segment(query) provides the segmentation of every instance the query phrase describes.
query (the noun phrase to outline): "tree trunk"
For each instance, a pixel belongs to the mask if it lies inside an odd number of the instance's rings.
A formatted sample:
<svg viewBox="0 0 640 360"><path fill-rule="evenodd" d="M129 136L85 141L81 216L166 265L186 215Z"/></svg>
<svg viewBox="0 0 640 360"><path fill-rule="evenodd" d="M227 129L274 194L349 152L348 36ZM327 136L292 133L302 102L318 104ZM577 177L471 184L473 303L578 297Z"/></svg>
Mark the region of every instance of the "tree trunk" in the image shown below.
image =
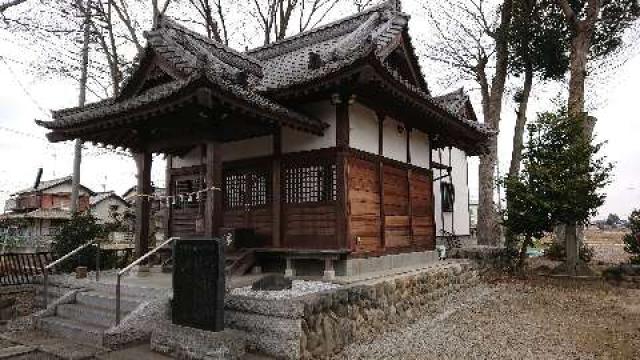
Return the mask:
<svg viewBox="0 0 640 360"><path fill-rule="evenodd" d="M571 45L570 68L569 95L568 102L568 114L575 119L583 122L585 138L591 139L595 118L587 117L584 110L585 84L587 73L587 66L588 56L591 44L591 31L586 30L584 26L579 26ZM576 271L576 265L579 260L579 250L583 232L578 233L578 227L574 224L564 224L559 226L564 228L564 243L567 256L567 267L570 275L575 275ZM562 233L561 229L557 229L557 233Z"/></svg>
<svg viewBox="0 0 640 360"><path fill-rule="evenodd" d="M83 43L81 63L81 71L79 91L79 106L84 106L86 99L86 88L88 76L89 48L90 35L91 7L91 1L88 1L84 9L85 17L83 27L84 25ZM74 146L74 157L72 183L71 203L70 206L72 214L78 213L79 207L79 199L80 177L82 142L80 139L76 139Z"/></svg>
<svg viewBox="0 0 640 360"><path fill-rule="evenodd" d="M568 114L577 118L583 116L584 112L584 103L585 83L587 72L587 63L589 51L591 43L591 32L586 31L579 29L572 41L571 47L570 64L569 99L568 100Z"/></svg>
<svg viewBox="0 0 640 360"><path fill-rule="evenodd" d="M531 243L531 236L526 236L521 247L518 260L517 269L518 272L522 273L522 272L524 268L524 263L526 259L527 250Z"/></svg>
<svg viewBox="0 0 640 360"><path fill-rule="evenodd" d="M514 130L512 153L508 177L515 176L519 173L521 164L523 147L523 139L525 127L527 121L526 114L532 86L533 78L533 72L531 66L529 66L525 71L525 79L522 93L522 97L518 108L516 122Z"/></svg>
<svg viewBox="0 0 640 360"><path fill-rule="evenodd" d="M577 228L576 223L565 225L566 232L565 237L566 240L565 245L567 257L566 258L567 273L572 276L575 276L577 272L578 256L577 235L576 237Z"/></svg>
<svg viewBox="0 0 640 360"><path fill-rule="evenodd" d="M494 203L495 172L497 161L497 136L493 136L489 141L488 153L480 157L479 182L478 231L478 244L499 246L501 242L501 233L498 221L498 216ZM486 91L483 91L483 107L486 107L485 114L485 123L494 130L499 130L502 104L508 67L508 36L512 15L512 0L505 0L501 9L501 24L495 35L496 49L496 65L495 74L492 80L489 98L486 97ZM480 84L484 83L481 78Z"/></svg>

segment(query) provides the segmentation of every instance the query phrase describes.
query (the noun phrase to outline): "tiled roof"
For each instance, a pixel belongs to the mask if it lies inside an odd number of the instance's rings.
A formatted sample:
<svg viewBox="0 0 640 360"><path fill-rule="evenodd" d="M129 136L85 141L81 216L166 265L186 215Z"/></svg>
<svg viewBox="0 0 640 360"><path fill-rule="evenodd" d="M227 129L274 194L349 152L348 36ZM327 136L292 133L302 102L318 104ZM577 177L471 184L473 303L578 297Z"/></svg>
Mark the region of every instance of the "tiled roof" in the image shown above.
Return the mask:
<svg viewBox="0 0 640 360"><path fill-rule="evenodd" d="M252 107L262 111L272 119L281 120L284 124L288 120L301 126L313 127L319 131L327 126L324 123L301 114L276 103L259 94L240 85L234 83L218 74L214 69L204 72L194 72L187 78L173 81L151 88L136 96L120 101L107 103L99 107L77 108L73 111L69 111L54 113L54 121L36 121L40 125L49 129L64 129L90 122L95 119L125 113L130 110L139 108L143 106L158 103L178 93L189 86L195 84L199 81L205 81L226 93L243 101Z"/></svg>
<svg viewBox="0 0 640 360"><path fill-rule="evenodd" d="M124 203L126 203L124 199L123 199L113 191L108 191L104 192L100 192L95 195L90 197L90 206L94 206L103 201L111 197L114 197Z"/></svg>
<svg viewBox="0 0 640 360"><path fill-rule="evenodd" d="M465 106L470 97L465 93L463 87L457 90L443 95L433 97L435 101L446 108L453 113L461 117L465 117Z"/></svg>
<svg viewBox="0 0 640 360"><path fill-rule="evenodd" d="M435 98L430 95L421 73L417 86L408 81L386 64L385 59L401 44L405 42L409 50L411 60L420 72L407 31L409 16L401 12L399 0L387 0L378 5L356 14L243 53L234 50L220 43L185 28L166 17L161 20L157 28L145 34L148 44L144 54L138 57L138 63L152 52L162 57L175 71L179 78L147 90L132 97L124 91L121 97L89 105L83 108L75 108L54 112L54 122L37 122L48 129L66 129L103 117L123 113L139 107L158 103L203 79L209 82L205 85L215 88L215 93L224 93L242 101L270 120L281 121L282 125L294 126L299 125L306 129L317 129L316 133L321 133L326 124L301 114L270 99L279 90L295 89L295 86L310 83L339 72L358 62L371 60L382 65L380 71L387 72L410 93L461 120L463 124L484 133L490 133L481 124L461 117L461 112L450 104L448 97Z"/></svg>
<svg viewBox="0 0 640 360"><path fill-rule="evenodd" d="M248 51L248 54L262 60L264 76L258 85L259 89L263 91L286 88L295 85L317 79L347 66L373 53L382 60L393 50L397 47L408 22L409 16L398 11L396 1L386 1L379 5L356 14L317 28L295 35L265 46ZM315 69L309 69L309 53L316 53L322 61L322 66Z"/></svg>
<svg viewBox="0 0 640 360"><path fill-rule="evenodd" d="M71 214L70 210L53 208L51 209L38 209L30 212L22 213L7 213L0 215L2 218L13 219L52 219L67 220L71 219Z"/></svg>
<svg viewBox="0 0 640 360"><path fill-rule="evenodd" d="M36 191L40 191L48 189L64 183L72 181L72 176L70 175L64 177L40 182L37 188L31 187L21 190L12 195L17 195Z"/></svg>

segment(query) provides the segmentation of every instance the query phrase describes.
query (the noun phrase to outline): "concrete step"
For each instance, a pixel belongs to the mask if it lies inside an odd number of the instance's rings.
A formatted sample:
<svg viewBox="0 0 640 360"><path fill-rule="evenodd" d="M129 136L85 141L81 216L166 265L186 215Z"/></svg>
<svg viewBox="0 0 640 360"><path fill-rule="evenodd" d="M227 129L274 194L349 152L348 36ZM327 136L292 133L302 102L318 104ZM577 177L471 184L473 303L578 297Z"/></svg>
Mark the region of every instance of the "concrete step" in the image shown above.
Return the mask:
<svg viewBox="0 0 640 360"><path fill-rule="evenodd" d="M76 295L76 303L78 304L114 311L116 306L116 299L115 295L107 294L99 292L90 291L88 292L81 292ZM121 312L131 312L140 304L145 300L141 299L122 296L120 300L120 308Z"/></svg>
<svg viewBox="0 0 640 360"><path fill-rule="evenodd" d="M39 320L41 330L53 335L73 340L78 342L90 344L94 346L102 346L104 333L106 327L89 324L74 320L61 318L56 316L57 317L47 317Z"/></svg>
<svg viewBox="0 0 640 360"><path fill-rule="evenodd" d="M120 290L123 297L137 298L146 299L154 297L166 295L168 289L158 288L145 287L141 286L136 286L121 284ZM108 294L113 294L115 297L116 289L116 285L108 283L95 283L90 285L90 288L97 292Z"/></svg>
<svg viewBox="0 0 640 360"><path fill-rule="evenodd" d="M63 304L58 306L56 310L56 316L61 318L73 320L85 323L109 328L115 325L115 311L85 305L77 303L75 304ZM127 311L121 311L121 320L129 313Z"/></svg>

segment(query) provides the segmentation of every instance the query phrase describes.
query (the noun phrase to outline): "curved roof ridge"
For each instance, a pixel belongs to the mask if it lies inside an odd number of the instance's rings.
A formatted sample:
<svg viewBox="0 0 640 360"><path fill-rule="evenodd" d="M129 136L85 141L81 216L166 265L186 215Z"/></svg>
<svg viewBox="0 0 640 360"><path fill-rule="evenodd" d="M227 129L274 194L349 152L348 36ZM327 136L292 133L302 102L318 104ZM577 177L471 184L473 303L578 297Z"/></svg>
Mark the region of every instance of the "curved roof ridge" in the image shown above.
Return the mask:
<svg viewBox="0 0 640 360"><path fill-rule="evenodd" d="M245 62L245 65L252 68L253 72L260 73L261 71L261 64L259 60L243 52L236 50L229 46L205 36L180 24L173 19L167 16L163 16L159 22L158 27L147 34L152 35L167 28L173 29L204 43L231 56L235 57L240 61Z"/></svg>
<svg viewBox="0 0 640 360"><path fill-rule="evenodd" d="M257 48L250 49L245 53L256 56L260 59L266 59L274 57L284 53L292 51L291 47L286 47L290 43L294 48L307 46L324 40L346 34L360 26L355 24L351 27L343 29L339 29L340 26L359 19L371 14L371 13L386 9L396 12L400 11L397 6L398 0L387 0L378 5L369 8L346 17L338 19L334 21L296 34ZM322 36L307 42L303 42L299 40L324 32L326 36ZM333 28L337 28L335 32L327 33L325 32Z"/></svg>

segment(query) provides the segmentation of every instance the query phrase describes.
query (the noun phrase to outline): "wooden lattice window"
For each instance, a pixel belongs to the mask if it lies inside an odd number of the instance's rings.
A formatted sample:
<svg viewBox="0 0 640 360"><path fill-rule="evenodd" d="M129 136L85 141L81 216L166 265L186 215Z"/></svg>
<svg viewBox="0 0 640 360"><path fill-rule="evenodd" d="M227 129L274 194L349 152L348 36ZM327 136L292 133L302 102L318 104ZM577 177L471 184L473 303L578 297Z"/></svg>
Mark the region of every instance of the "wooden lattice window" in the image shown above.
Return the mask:
<svg viewBox="0 0 640 360"><path fill-rule="evenodd" d="M336 201L336 168L335 164L318 164L320 165L298 166L292 166L285 168L284 181L284 201L291 204Z"/></svg>
<svg viewBox="0 0 640 360"><path fill-rule="evenodd" d="M268 204L270 196L270 175L268 171L264 169L254 169L234 169L226 172L224 178L224 203L226 209L245 208L252 208L264 206Z"/></svg>

